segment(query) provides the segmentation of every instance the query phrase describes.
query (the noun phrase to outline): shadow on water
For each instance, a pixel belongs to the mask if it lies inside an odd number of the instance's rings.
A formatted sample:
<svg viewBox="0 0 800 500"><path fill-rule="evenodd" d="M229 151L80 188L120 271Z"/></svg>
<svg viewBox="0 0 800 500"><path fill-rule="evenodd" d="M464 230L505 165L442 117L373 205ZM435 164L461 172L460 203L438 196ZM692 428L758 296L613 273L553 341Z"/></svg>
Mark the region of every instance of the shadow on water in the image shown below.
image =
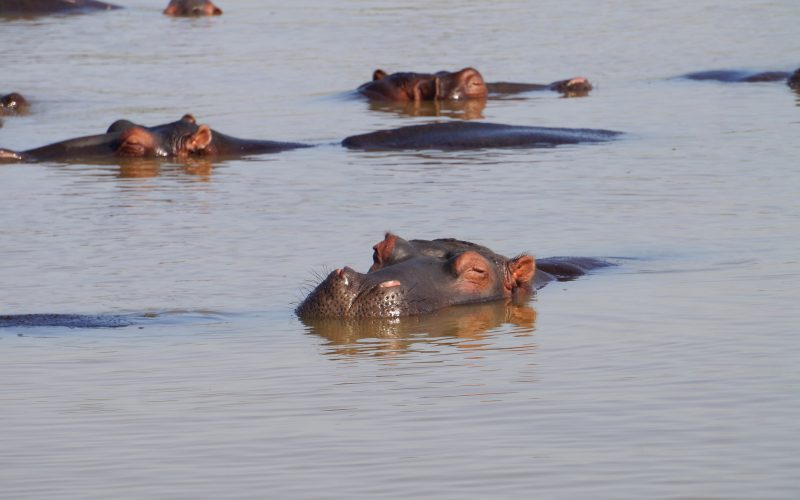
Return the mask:
<svg viewBox="0 0 800 500"><path fill-rule="evenodd" d="M328 319L302 320L309 334L316 335L326 340L327 354L334 356L395 356L421 351L437 350L446 346L470 350L488 350L496 348L498 341L492 339L504 325L510 325L512 333L502 330L502 336L529 337L535 332L536 310L529 305L498 301L480 304L455 306L427 315L388 319L342 320ZM524 346L509 347L528 349L533 345L527 341Z"/></svg>

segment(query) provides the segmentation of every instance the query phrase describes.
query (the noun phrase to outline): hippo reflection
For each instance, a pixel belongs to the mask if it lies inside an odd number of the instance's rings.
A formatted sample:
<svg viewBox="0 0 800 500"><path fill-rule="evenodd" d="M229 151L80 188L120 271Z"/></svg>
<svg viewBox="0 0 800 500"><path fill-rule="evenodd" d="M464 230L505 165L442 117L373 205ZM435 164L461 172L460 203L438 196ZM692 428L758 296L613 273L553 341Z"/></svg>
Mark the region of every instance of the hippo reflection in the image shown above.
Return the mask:
<svg viewBox="0 0 800 500"><path fill-rule="evenodd" d="M494 332L504 325L509 325L513 330L515 336L530 336L535 330L536 311L530 305L501 301L465 305L455 308L444 309L438 313L405 318L401 321L382 319L352 319L348 320L315 318L302 320L310 332L326 339L331 347L331 353L343 355L397 355L408 351L421 344L421 348L428 349L434 345L445 344L467 349L480 349L488 343ZM362 341L370 338L369 342Z"/></svg>
<svg viewBox="0 0 800 500"><path fill-rule="evenodd" d="M709 80L714 81L738 83L767 82L777 82L784 81L790 87L794 89L800 89L800 68L792 72L780 71L752 72L741 70L716 70L690 73L682 76L682 78L701 81Z"/></svg>
<svg viewBox="0 0 800 500"><path fill-rule="evenodd" d="M241 139L226 135L213 130L207 125L198 125L193 115L187 114L177 121L151 127L142 126L127 120L119 120L113 123L104 134L76 138L21 152L0 149L0 161L75 161L88 159L129 157L146 158L185 158L193 156L208 157L233 157L276 152L308 146L296 143Z"/></svg>
<svg viewBox="0 0 800 500"><path fill-rule="evenodd" d="M346 267L331 272L296 309L296 314L302 319L325 318L392 318L425 314L450 306L524 297L552 280L572 280L591 270L610 265L608 262L596 259L563 257L535 260L531 255L521 254L513 258L504 257L483 246L474 243L452 239L422 240L407 241L388 232L383 240L374 246L373 263L366 275Z"/></svg>
<svg viewBox="0 0 800 500"><path fill-rule="evenodd" d="M442 117L467 120L484 118L483 114L487 101L483 99L449 100L415 101L401 101L377 100L373 99L368 101L368 107L370 111L391 112L402 116L421 117Z"/></svg>

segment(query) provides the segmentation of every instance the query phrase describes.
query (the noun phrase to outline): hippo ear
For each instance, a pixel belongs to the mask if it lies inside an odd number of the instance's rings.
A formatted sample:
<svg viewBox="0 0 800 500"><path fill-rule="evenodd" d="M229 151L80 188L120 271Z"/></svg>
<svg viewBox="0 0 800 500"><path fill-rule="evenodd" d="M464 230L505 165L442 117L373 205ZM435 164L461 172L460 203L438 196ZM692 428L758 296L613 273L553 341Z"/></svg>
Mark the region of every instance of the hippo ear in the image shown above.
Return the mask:
<svg viewBox="0 0 800 500"><path fill-rule="evenodd" d="M188 113L187 113L182 116L182 117L180 121L193 124L196 124L196 119L192 114Z"/></svg>
<svg viewBox="0 0 800 500"><path fill-rule="evenodd" d="M120 135L119 139L112 146L118 156L131 157L142 157L150 154L154 154L156 147L156 142L154 137L150 131L138 126L133 126L123 131Z"/></svg>
<svg viewBox="0 0 800 500"><path fill-rule="evenodd" d="M387 77L389 75L384 70L380 69L376 69L373 73L372 80L375 81L381 80Z"/></svg>
<svg viewBox="0 0 800 500"><path fill-rule="evenodd" d="M209 126L204 124L199 126L196 132L189 137L185 144L185 148L187 153L199 152L205 150L211 142L213 138L213 133Z"/></svg>
<svg viewBox="0 0 800 500"><path fill-rule="evenodd" d="M387 232L384 239L373 246L373 264L368 271L372 272L382 267L391 260L397 238L395 235Z"/></svg>
<svg viewBox="0 0 800 500"><path fill-rule="evenodd" d="M420 78L415 81L412 86L412 94L415 101L435 99L439 96L439 77L433 77L432 79Z"/></svg>
<svg viewBox="0 0 800 500"><path fill-rule="evenodd" d="M180 8L178 4L179 3L174 0L172 0L163 12L163 14L171 16L179 16L180 14Z"/></svg>
<svg viewBox="0 0 800 500"><path fill-rule="evenodd" d="M477 252L473 251L467 251L455 257L451 262L452 269L458 277L479 287L488 285L491 279L490 273L492 264L487 259Z"/></svg>
<svg viewBox="0 0 800 500"><path fill-rule="evenodd" d="M506 272L507 280L506 287L512 290L518 288L530 289L535 272L535 258L529 255L524 254L510 260L506 263L507 273Z"/></svg>

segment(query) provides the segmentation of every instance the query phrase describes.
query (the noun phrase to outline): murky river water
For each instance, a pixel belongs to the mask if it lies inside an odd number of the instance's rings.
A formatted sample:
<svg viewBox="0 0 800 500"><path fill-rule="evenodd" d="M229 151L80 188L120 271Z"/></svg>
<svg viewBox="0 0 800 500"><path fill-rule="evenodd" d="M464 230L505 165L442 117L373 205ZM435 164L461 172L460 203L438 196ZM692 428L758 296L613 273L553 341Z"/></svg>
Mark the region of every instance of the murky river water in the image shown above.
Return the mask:
<svg viewBox="0 0 800 500"><path fill-rule="evenodd" d="M726 84L669 80L676 74L716 68L791 69L798 67L800 4L795 1L633 2L319 2L218 1L226 14L214 19L168 19L160 13L167 1L130 0L125 10L74 17L0 21L1 92L20 91L33 101L30 116L4 118L0 146L20 150L71 137L99 133L119 117L147 124L170 122L188 111L220 131L243 137L310 142L317 148L212 164L12 165L0 167L0 313L154 313L140 326L94 330L39 328L0 331L0 498L410 498L797 498L800 493L800 357L798 294L800 231L800 97L783 84ZM528 307L480 306L369 328L302 324L291 312L317 274L345 264L364 271L386 229L408 238L456 237L482 243L504 254L627 256L622 266L543 289ZM342 95L368 79L373 69L430 71L477 66L488 80L549 82L581 73L597 85L588 98L564 99L548 93L490 102L478 114L495 123L617 129L630 135L613 143L540 150L375 153L347 151L335 144L348 134L460 116L457 111L438 118L378 110Z"/></svg>

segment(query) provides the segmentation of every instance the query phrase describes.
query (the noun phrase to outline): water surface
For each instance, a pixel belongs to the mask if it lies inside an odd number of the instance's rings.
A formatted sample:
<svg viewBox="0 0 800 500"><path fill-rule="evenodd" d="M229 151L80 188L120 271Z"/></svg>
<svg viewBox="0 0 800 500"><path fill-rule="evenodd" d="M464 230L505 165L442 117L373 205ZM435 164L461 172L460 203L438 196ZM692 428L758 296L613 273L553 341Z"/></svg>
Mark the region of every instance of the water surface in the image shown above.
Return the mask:
<svg viewBox="0 0 800 500"><path fill-rule="evenodd" d="M318 144L315 148L218 163L37 164L0 166L0 313L152 313L151 321L125 328L90 330L43 328L0 330L0 498L185 498L190 497L425 498L796 498L800 492L800 375L797 301L800 235L799 96L780 83L737 85L671 80L674 75L708 69L790 70L798 66L800 5L792 1L663 3L636 6L628 2L367 2L227 2L221 18L171 19L160 15L166 1L131 0L124 11L0 22L3 74L0 91L20 91L33 101L29 116L4 118L0 146L19 150L102 131L119 117L150 125L176 120L186 112L230 135ZM457 237L486 245L503 254L622 256L625 264L577 281L547 285L527 307L481 306L369 329L303 324L291 312L318 275L346 264L363 272L386 229L408 238ZM488 80L547 82L582 74L596 84L588 98L563 99L549 92L490 102L476 113L484 121L524 125L615 129L629 133L621 142L537 150L352 152L337 145L347 135L404 125L462 118L476 109L414 112L341 97L368 79L374 69L431 71L477 66Z"/></svg>

